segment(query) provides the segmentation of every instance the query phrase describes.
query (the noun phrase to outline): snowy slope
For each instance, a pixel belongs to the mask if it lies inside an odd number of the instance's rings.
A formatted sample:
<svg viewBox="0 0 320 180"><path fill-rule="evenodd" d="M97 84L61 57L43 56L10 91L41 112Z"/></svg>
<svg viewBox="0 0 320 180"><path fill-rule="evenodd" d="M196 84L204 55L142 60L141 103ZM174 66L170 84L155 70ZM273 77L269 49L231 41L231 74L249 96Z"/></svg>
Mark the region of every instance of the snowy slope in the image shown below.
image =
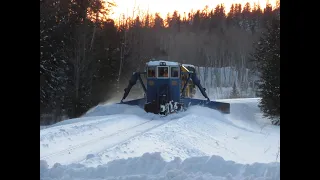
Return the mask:
<svg viewBox="0 0 320 180"><path fill-rule="evenodd" d="M226 177L229 172L233 178L241 178L253 174L257 177L264 177L265 173L279 178L279 165L271 162L280 161L279 147L280 135L280 128L269 124L267 120L263 119L257 105L258 99L254 99L222 100L231 103L231 115L223 115L213 110L201 107L192 107L185 112L164 117L146 113L141 109L124 105L101 105L91 110L82 118L64 121L47 128L40 130L40 154L42 178L53 178L62 179L71 174L74 180L76 175L80 179L95 179L120 176L125 179L141 179L145 177L156 179L165 179L169 176L185 176L197 178L202 177L211 177L211 179L219 179L219 177ZM196 168L192 174L189 170L192 166ZM110 171L116 168L121 168L121 171ZM256 163L270 163L272 164L251 164ZM223 165L229 168L224 170ZM47 162L50 169L45 166ZM215 163L222 167L218 168ZM145 176L134 176L143 174ZM54 163L59 163L64 166L59 165ZM197 172L201 174L193 174Z"/></svg>

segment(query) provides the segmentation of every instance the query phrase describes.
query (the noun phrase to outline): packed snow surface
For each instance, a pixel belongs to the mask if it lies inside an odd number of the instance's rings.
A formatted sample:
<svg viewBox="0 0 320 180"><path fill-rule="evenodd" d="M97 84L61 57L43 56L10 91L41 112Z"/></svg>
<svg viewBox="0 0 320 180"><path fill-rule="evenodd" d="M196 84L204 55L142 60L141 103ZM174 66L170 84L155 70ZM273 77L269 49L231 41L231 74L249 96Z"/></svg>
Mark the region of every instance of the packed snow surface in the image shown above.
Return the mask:
<svg viewBox="0 0 320 180"><path fill-rule="evenodd" d="M268 120L264 119L257 105L259 100L255 98L241 99L219 100L231 103L231 114L223 115L216 111L203 107L195 106L184 112L163 117L145 112L141 108L124 105L100 105L92 109L81 118L67 120L48 127L40 127L40 159L41 179L180 179L250 179L280 179L279 173L280 169L280 127L271 125Z"/></svg>

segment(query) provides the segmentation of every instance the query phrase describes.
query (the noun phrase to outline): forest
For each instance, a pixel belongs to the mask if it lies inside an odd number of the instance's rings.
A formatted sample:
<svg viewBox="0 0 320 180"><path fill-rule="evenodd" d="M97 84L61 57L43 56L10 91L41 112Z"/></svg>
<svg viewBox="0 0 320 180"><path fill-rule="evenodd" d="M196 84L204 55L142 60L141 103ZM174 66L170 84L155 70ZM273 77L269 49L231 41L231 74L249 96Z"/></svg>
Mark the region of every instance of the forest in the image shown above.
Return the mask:
<svg viewBox="0 0 320 180"><path fill-rule="evenodd" d="M239 4L233 4L228 13L223 3L210 10L208 6L186 13L181 13L177 11L170 13L165 17L161 17L158 13L142 12L133 10L131 17L121 16L117 19L110 19L109 16L112 9L117 4L100 0L86 0L82 1L66 0L41 0L40 5L40 124L51 124L67 118L74 118L80 116L94 106L115 96L115 92L122 95L124 89L133 71L138 71L143 69L146 62L152 59L158 59L169 60L192 64L201 67L212 67L216 68L231 67L237 70L240 82L247 70L262 77L256 89L264 100L260 105L268 117L280 116L280 60L280 2L274 8L270 4L262 5L247 3L243 6ZM268 94L270 88L275 89L277 94ZM272 82L274 86L266 86L267 82ZM235 88L235 82L230 86ZM280 125L280 120L274 123Z"/></svg>

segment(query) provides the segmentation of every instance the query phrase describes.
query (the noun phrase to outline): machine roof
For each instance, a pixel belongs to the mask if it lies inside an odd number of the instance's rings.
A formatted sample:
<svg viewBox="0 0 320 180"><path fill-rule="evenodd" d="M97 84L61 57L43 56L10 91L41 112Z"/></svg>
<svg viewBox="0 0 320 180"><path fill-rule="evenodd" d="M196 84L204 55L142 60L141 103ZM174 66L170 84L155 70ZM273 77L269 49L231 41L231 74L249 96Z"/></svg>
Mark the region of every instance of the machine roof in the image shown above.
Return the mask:
<svg viewBox="0 0 320 180"><path fill-rule="evenodd" d="M149 66L157 66L161 64L162 63L164 63L168 66L177 66L180 64L177 62L172 61L158 60L152 60L154 61L150 61L146 63L148 67Z"/></svg>

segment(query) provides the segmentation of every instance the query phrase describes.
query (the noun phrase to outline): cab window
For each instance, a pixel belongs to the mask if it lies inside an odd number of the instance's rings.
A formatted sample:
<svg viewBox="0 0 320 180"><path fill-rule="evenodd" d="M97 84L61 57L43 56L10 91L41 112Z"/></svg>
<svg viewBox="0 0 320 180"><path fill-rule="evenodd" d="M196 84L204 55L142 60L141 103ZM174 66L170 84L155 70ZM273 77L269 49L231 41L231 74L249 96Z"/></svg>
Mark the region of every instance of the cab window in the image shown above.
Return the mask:
<svg viewBox="0 0 320 180"><path fill-rule="evenodd" d="M179 77L179 67L171 67L171 77Z"/></svg>
<svg viewBox="0 0 320 180"><path fill-rule="evenodd" d="M158 67L158 77L169 77L168 74L168 67Z"/></svg>
<svg viewBox="0 0 320 180"><path fill-rule="evenodd" d="M148 67L148 77L156 77L156 76L155 69L156 71L155 67Z"/></svg>

